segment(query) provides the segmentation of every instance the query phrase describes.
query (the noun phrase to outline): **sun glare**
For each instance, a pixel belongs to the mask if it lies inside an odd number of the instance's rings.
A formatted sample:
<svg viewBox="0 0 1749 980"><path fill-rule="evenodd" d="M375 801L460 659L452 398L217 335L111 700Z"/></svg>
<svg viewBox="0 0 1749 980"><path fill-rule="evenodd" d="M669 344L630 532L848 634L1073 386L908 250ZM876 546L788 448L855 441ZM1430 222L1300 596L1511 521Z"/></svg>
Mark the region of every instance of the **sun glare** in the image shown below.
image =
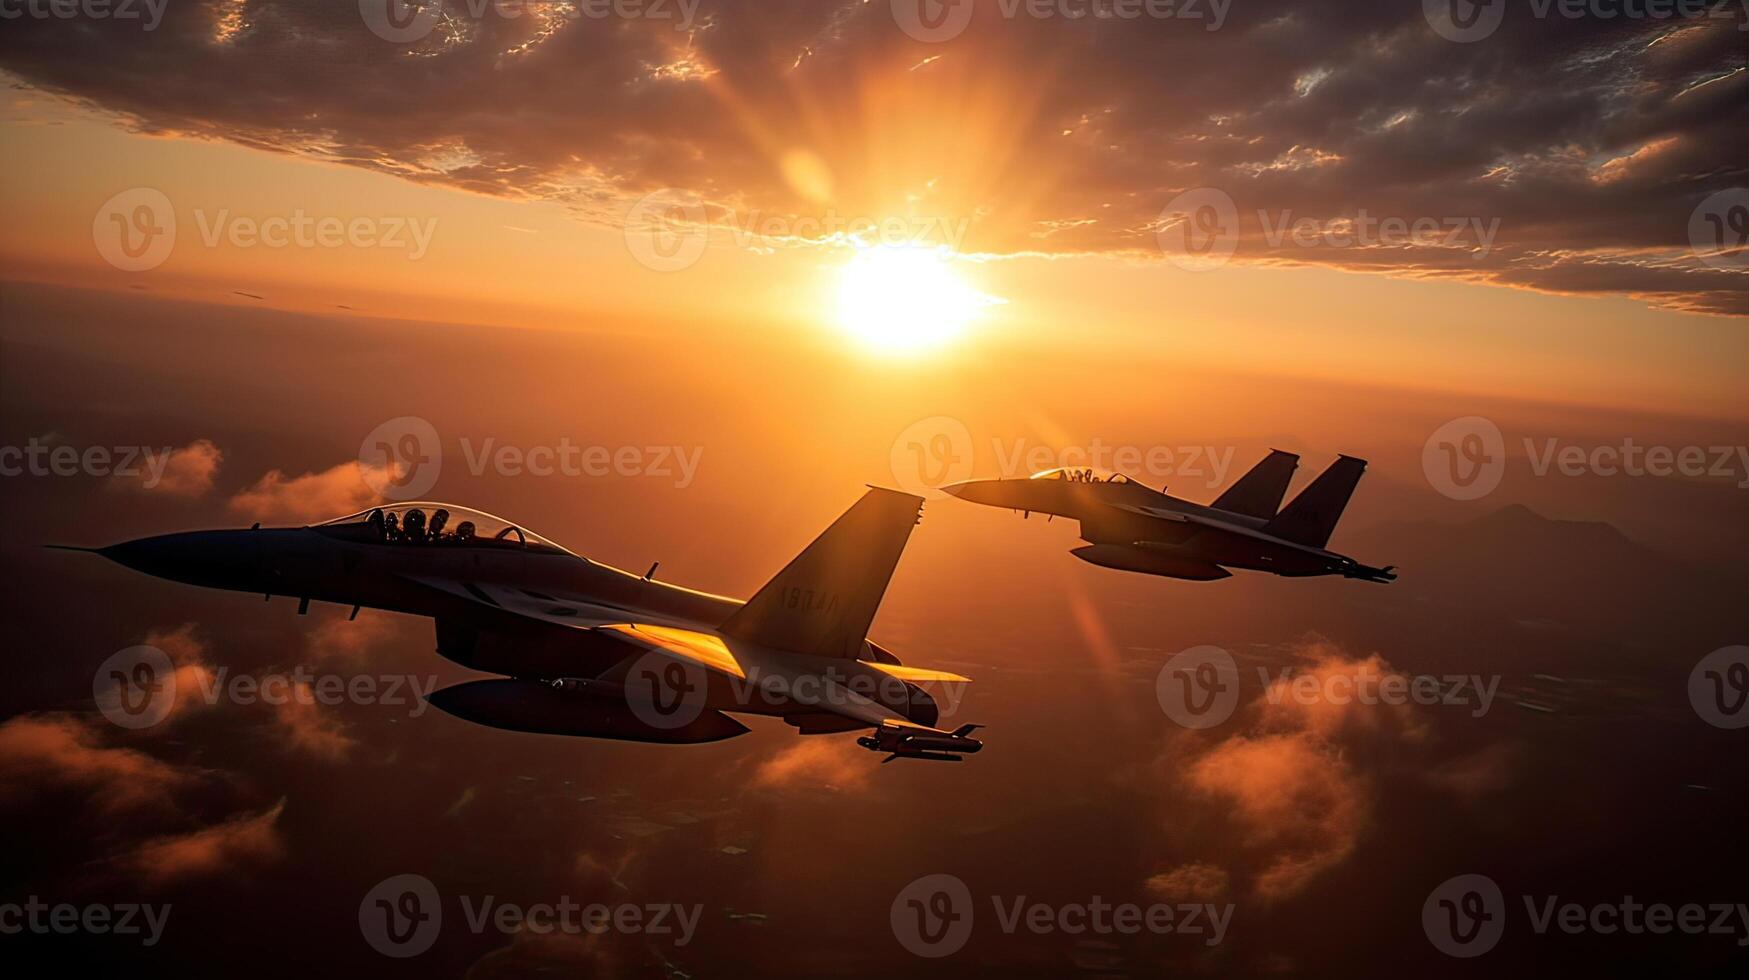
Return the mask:
<svg viewBox="0 0 1749 980"><path fill-rule="evenodd" d="M889 352L910 352L938 346L957 336L990 300L958 278L950 266L949 256L942 248L884 246L864 247L841 269L837 300L839 325L870 347Z"/></svg>

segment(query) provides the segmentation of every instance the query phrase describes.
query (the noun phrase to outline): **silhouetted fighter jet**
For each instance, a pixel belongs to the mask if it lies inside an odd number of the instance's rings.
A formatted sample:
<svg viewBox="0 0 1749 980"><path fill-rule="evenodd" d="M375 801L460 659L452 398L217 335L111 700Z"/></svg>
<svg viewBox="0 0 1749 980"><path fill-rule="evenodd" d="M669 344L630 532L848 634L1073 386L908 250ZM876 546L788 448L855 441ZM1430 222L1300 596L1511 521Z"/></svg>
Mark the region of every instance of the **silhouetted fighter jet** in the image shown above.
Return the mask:
<svg viewBox="0 0 1749 980"><path fill-rule="evenodd" d="M300 614L315 600L433 617L439 654L465 666L506 677L465 683L434 692L431 702L452 714L483 725L525 732L668 743L709 742L737 736L749 730L724 712L779 716L804 735L871 729L858 743L893 758L958 759L981 748L970 724L949 732L935 728L939 708L926 686L969 682L955 673L908 667L865 636L923 504L922 498L886 489L872 489L746 603L654 581L655 565L643 577L593 562L500 518L454 505L414 503L376 509L309 527L215 530L163 535L92 550L128 567L167 579L209 587L300 598Z"/></svg>
<svg viewBox="0 0 1749 980"><path fill-rule="evenodd" d="M1394 567L1374 568L1330 551L1325 546L1365 468L1366 461L1342 455L1285 507L1276 512L1299 460L1296 455L1274 450L1210 505L1200 505L1153 490L1122 475L1086 468L1054 468L1027 478L965 481L942 488L948 493L971 502L1072 518L1080 522L1081 537L1090 543L1070 552L1083 560L1104 567L1191 580L1215 580L1231 576L1230 568L1265 571L1284 576L1336 575L1376 582L1390 582L1396 577Z"/></svg>

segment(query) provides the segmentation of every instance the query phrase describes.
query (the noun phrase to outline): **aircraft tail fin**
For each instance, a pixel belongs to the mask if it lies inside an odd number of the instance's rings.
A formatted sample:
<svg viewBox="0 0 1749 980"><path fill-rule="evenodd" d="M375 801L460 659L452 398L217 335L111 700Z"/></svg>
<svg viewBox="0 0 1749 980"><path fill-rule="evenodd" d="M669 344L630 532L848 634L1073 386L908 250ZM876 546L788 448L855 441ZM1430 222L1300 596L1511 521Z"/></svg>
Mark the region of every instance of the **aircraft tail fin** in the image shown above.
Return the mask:
<svg viewBox="0 0 1749 980"><path fill-rule="evenodd" d="M778 649L826 657L854 659L860 656L866 635L913 527L919 522L923 497L872 487L864 496L740 608L720 628L724 634Z"/></svg>
<svg viewBox="0 0 1749 980"><path fill-rule="evenodd" d="M1263 528L1264 532L1295 543L1321 548L1326 545L1367 464L1365 460L1341 455L1337 461L1324 471Z"/></svg>
<svg viewBox="0 0 1749 980"><path fill-rule="evenodd" d="M1298 463L1298 455L1272 449L1269 454L1234 483L1211 504L1213 508L1246 516L1267 519L1275 517Z"/></svg>

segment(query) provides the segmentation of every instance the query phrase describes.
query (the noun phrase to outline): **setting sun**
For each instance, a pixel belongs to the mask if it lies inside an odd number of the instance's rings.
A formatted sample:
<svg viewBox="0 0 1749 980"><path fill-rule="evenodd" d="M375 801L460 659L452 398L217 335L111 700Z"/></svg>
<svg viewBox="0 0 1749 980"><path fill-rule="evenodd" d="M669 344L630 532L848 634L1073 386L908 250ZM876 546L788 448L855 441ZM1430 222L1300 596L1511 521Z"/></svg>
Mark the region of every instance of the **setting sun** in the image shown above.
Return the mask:
<svg viewBox="0 0 1749 980"><path fill-rule="evenodd" d="M869 346L886 351L911 351L937 346L957 336L990 299L960 280L950 267L947 253L940 249L883 245L861 249L841 270L837 299L839 324Z"/></svg>

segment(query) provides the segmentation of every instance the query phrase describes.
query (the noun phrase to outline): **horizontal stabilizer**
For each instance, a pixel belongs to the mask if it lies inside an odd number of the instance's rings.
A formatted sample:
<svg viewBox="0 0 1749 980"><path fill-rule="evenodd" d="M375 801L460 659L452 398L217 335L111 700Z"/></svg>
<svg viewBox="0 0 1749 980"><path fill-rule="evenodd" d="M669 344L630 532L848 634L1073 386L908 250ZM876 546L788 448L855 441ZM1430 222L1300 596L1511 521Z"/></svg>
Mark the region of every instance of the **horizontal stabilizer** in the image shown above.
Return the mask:
<svg viewBox="0 0 1749 980"><path fill-rule="evenodd" d="M1303 490L1272 520L1263 528L1264 532L1294 543L1320 548L1326 545L1367 465L1365 460L1341 455L1336 461Z"/></svg>
<svg viewBox="0 0 1749 980"><path fill-rule="evenodd" d="M1210 505L1216 509L1251 517L1267 519L1275 516L1298 464L1299 457L1295 454L1272 449L1269 454L1225 491Z"/></svg>

